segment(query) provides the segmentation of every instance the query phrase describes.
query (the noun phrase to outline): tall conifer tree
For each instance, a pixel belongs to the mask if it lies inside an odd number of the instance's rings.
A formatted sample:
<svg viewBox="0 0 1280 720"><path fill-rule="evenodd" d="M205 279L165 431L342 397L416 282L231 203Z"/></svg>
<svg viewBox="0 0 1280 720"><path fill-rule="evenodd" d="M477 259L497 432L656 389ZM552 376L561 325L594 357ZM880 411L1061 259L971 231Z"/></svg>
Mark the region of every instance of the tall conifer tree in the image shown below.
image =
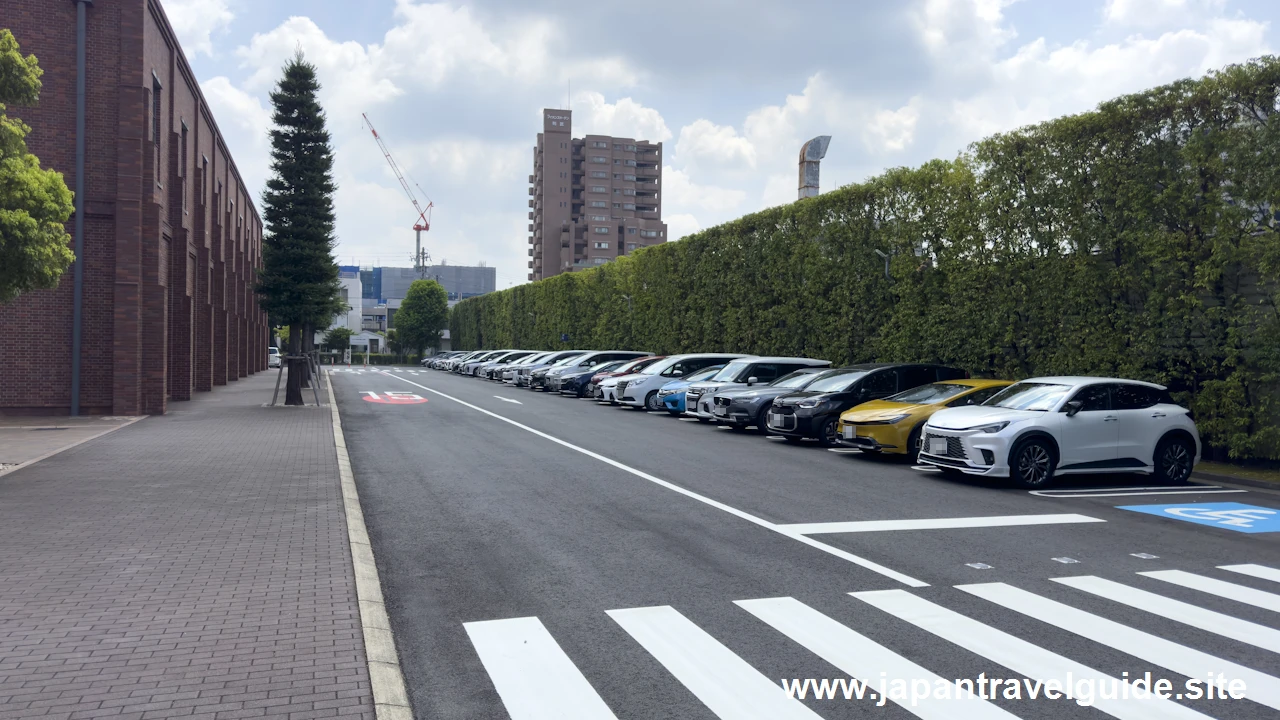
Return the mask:
<svg viewBox="0 0 1280 720"><path fill-rule="evenodd" d="M320 88L314 65L307 63L300 50L283 68L283 76L270 96L274 109L271 133L272 173L262 197L265 227L262 268L257 286L262 306L275 321L290 326L289 355L296 356L309 348L309 338L317 327L327 327L334 316L346 308L342 301L338 267L333 255L335 243L333 196L336 187L332 177L333 157L323 111L316 97ZM302 390L306 366L303 361L290 362L286 404L303 405Z"/></svg>

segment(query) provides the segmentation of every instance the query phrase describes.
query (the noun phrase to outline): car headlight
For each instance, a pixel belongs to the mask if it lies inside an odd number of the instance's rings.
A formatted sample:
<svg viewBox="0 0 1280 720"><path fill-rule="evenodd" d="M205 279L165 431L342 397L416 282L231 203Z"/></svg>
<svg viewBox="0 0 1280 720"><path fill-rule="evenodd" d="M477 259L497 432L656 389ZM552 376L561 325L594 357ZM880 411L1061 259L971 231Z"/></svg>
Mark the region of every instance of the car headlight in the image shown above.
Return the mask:
<svg viewBox="0 0 1280 720"><path fill-rule="evenodd" d="M1005 428L1010 424L1009 420L1000 422L976 427L972 429L980 433L989 434L994 434L999 432Z"/></svg>
<svg viewBox="0 0 1280 720"><path fill-rule="evenodd" d="M797 403L798 408L813 409L827 402L826 398L817 397L815 398L809 398L802 400Z"/></svg>
<svg viewBox="0 0 1280 720"><path fill-rule="evenodd" d="M896 424L910 417L910 413L905 413L894 417L886 418L878 422L877 424ZM847 421L853 424L857 421Z"/></svg>

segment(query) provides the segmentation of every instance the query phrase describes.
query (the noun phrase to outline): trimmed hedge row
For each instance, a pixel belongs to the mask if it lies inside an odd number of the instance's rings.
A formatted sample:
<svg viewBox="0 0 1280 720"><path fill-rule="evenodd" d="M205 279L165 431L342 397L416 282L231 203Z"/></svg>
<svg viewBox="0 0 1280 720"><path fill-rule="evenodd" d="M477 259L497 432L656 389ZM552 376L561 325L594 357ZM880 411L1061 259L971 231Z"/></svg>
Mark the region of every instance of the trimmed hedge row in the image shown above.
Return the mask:
<svg viewBox="0 0 1280 720"><path fill-rule="evenodd" d="M656 352L729 351L822 357L837 362L912 360L950 362L980 374L1011 378L1053 374L1114 375L1160 382L1191 408L1208 445L1233 458L1280 459L1280 283L1280 237L1280 118L1276 116L1280 60L1269 57L1104 103L1094 112L1065 117L981 140L955 160L896 169L808 200L759 212L584 272L568 274L463 301L452 310L452 347L637 348ZM877 250L890 255L889 279Z"/></svg>

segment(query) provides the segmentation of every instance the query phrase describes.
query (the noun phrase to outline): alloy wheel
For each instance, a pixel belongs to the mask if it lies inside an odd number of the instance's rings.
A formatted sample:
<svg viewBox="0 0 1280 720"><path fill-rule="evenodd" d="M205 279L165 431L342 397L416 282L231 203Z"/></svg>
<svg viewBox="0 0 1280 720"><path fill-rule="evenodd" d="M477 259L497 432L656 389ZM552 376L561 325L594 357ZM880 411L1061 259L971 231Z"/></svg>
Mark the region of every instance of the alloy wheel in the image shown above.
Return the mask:
<svg viewBox="0 0 1280 720"><path fill-rule="evenodd" d="M1052 464L1052 459L1048 449L1039 443L1031 443L1023 448L1019 454L1017 470L1019 479L1024 486L1036 486L1044 484L1049 478Z"/></svg>
<svg viewBox="0 0 1280 720"><path fill-rule="evenodd" d="M1161 465L1160 469L1162 474L1167 480L1178 483L1184 482L1190 476L1192 461L1191 454L1182 442L1172 442L1166 445L1160 459Z"/></svg>

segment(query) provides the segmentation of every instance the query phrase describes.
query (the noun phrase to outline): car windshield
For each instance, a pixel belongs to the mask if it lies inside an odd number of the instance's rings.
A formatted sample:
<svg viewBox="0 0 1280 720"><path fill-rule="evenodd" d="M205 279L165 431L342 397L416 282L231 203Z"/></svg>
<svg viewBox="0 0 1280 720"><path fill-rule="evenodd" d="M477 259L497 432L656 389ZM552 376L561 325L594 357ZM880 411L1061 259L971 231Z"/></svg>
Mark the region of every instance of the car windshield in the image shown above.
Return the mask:
<svg viewBox="0 0 1280 720"><path fill-rule="evenodd" d="M553 368L555 366L565 365L570 363L583 356L583 352L578 354L570 355L560 359L552 364Z"/></svg>
<svg viewBox="0 0 1280 720"><path fill-rule="evenodd" d="M668 358L667 360L650 365L640 372L647 375L653 375L660 374L671 367L680 362L680 358Z"/></svg>
<svg viewBox="0 0 1280 720"><path fill-rule="evenodd" d="M889 397L884 399L892 402L918 404L932 404L939 403L954 397L966 391L971 390L972 386L946 383L933 383L917 387Z"/></svg>
<svg viewBox="0 0 1280 720"><path fill-rule="evenodd" d="M735 382L738 375L751 366L752 362L740 360L731 362L726 365L714 376L710 378L711 381L728 382Z"/></svg>
<svg viewBox="0 0 1280 720"><path fill-rule="evenodd" d="M608 372L621 366L625 361L611 361L609 362L599 363L589 368L587 372L591 373Z"/></svg>
<svg viewBox="0 0 1280 720"><path fill-rule="evenodd" d="M271 355L275 355L279 354L279 352L278 348L274 347L269 347L269 354Z"/></svg>
<svg viewBox="0 0 1280 720"><path fill-rule="evenodd" d="M688 382L693 382L707 380L715 376L718 372L724 368L724 365L715 365L698 371L683 379Z"/></svg>
<svg viewBox="0 0 1280 720"><path fill-rule="evenodd" d="M837 370L823 375L804 389L812 392L836 392L843 391L855 381L867 374L865 370Z"/></svg>
<svg viewBox="0 0 1280 720"><path fill-rule="evenodd" d="M806 387L822 374L808 371L797 371L783 376L769 384L774 387L793 389L798 389Z"/></svg>
<svg viewBox="0 0 1280 720"><path fill-rule="evenodd" d="M655 358L641 358L626 363L615 370L620 374L626 374L637 373L645 367L657 361Z"/></svg>
<svg viewBox="0 0 1280 720"><path fill-rule="evenodd" d="M1022 382L1010 386L986 401L983 405L1021 410L1048 411L1055 407L1072 388L1066 385L1044 383Z"/></svg>

